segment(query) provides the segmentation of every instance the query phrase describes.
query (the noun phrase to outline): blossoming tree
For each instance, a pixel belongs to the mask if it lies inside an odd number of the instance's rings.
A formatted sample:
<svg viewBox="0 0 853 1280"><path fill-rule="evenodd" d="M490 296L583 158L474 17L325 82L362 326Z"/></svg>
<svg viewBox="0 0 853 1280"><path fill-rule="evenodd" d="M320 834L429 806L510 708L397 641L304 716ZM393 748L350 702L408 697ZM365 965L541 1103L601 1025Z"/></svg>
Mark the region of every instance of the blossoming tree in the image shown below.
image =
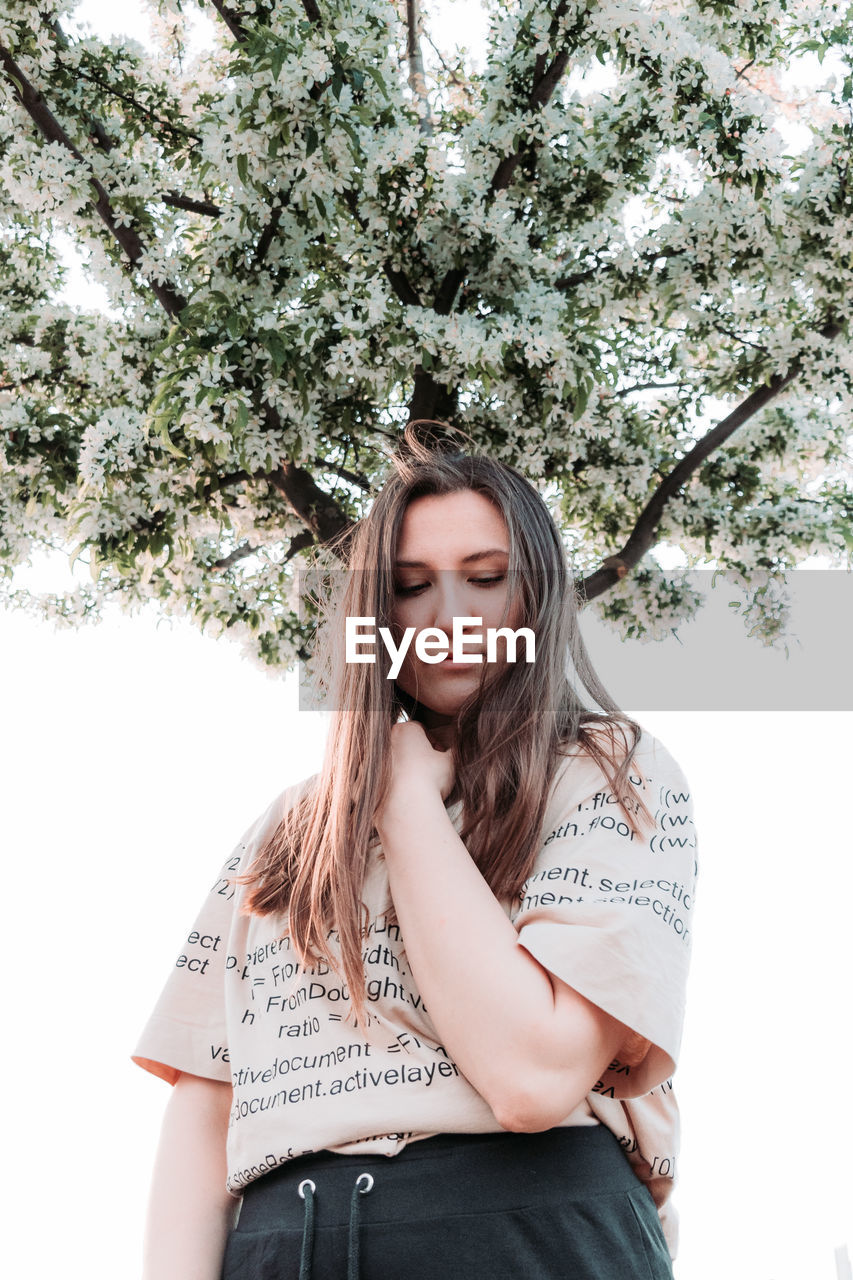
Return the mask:
<svg viewBox="0 0 853 1280"><path fill-rule="evenodd" d="M191 56L181 0L152 5L153 47L97 39L74 23L74 0L5 0L0 9L0 318L0 513L6 598L19 606L38 602L14 586L10 571L39 546L71 546L92 579L40 604L69 622L98 612L108 598L190 614L208 629L230 629L265 664L290 663L305 639L295 608L294 571L311 545L322 544L365 511L396 435L409 416L460 423L482 449L517 466L542 486L565 530L582 597L626 635L661 634L696 608L698 597L681 571L663 570L651 552L662 542L681 547L687 565L710 564L765 583L815 552L848 564L853 543L849 456L853 370L848 321L853 283L853 187L851 183L853 7L810 0L604 0L493 0L482 65L412 0L200 0L211 38ZM85 310L62 301L68 239L106 290L109 310ZM768 594L754 605L759 633L771 639L779 622Z"/></svg>

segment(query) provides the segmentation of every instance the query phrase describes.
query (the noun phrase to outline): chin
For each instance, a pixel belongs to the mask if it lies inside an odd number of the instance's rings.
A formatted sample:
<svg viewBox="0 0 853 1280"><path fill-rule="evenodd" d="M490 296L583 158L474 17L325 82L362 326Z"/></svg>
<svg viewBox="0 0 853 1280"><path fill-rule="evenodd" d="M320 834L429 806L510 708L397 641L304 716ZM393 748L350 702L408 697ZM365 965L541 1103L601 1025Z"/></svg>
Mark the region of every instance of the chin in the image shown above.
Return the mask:
<svg viewBox="0 0 853 1280"><path fill-rule="evenodd" d="M410 699L417 701L418 707L428 711L437 716L455 717L462 705L472 692L473 683L470 677L463 676L458 679L456 689L450 691L445 687L437 689L420 687L420 697L417 689L401 685L399 681L396 682L398 690L402 690ZM480 678L478 672L476 678Z"/></svg>
<svg viewBox="0 0 853 1280"><path fill-rule="evenodd" d="M417 702L416 713L426 712L434 716L451 718L456 715L464 699L458 698L451 700L438 698L426 700L417 698L417 694L406 691L411 699Z"/></svg>

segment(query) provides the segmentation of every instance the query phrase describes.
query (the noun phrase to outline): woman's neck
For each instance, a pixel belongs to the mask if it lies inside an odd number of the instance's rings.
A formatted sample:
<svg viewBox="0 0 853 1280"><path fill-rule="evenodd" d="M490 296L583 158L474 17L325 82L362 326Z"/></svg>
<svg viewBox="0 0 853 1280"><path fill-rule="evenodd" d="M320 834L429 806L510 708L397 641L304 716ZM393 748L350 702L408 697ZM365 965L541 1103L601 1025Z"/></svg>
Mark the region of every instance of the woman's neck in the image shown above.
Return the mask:
<svg viewBox="0 0 853 1280"><path fill-rule="evenodd" d="M422 725L434 747L441 750L448 750L452 745L456 735L456 720L451 716L438 714L425 707L419 707L416 718Z"/></svg>

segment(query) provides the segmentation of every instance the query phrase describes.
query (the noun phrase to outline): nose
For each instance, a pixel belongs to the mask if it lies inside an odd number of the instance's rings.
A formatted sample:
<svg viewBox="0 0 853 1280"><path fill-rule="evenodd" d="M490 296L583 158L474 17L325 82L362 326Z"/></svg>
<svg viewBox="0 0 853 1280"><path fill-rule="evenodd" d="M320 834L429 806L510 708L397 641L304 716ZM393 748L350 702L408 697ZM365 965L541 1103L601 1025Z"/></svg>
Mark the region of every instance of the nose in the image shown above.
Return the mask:
<svg viewBox="0 0 853 1280"><path fill-rule="evenodd" d="M442 629L452 642L454 617L481 617L482 613L478 614L473 591L469 587L466 580L450 570L440 570L436 575L436 587L433 597L434 605L433 618L430 625ZM476 624L469 624L462 629L466 635L477 628Z"/></svg>

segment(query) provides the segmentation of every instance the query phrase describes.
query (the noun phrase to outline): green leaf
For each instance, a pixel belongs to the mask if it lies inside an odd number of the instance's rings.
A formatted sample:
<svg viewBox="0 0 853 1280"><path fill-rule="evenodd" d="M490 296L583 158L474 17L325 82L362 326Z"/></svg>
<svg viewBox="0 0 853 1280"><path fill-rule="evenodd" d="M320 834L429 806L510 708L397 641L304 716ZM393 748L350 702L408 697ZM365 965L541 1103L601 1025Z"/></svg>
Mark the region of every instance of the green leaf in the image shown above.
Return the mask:
<svg viewBox="0 0 853 1280"><path fill-rule="evenodd" d="M578 387L573 407L573 421L577 421L584 413L588 404L592 388L592 382L588 379L584 377Z"/></svg>
<svg viewBox="0 0 853 1280"><path fill-rule="evenodd" d="M240 153L237 157L237 169L240 180L244 185L248 185L248 156Z"/></svg>
<svg viewBox="0 0 853 1280"><path fill-rule="evenodd" d="M318 192L314 191L313 196L322 218L326 221L328 221L328 215L325 203L324 202Z"/></svg>
<svg viewBox="0 0 853 1280"><path fill-rule="evenodd" d="M249 409L245 402L241 402L238 407L235 417L234 429L236 433L241 434L244 432L248 424L249 416Z"/></svg>
<svg viewBox="0 0 853 1280"><path fill-rule="evenodd" d="M286 357L285 346L280 334L274 331L268 331L265 336L266 345L270 353L274 373L277 377L285 363Z"/></svg>
<svg viewBox="0 0 853 1280"><path fill-rule="evenodd" d="M279 44L273 50L271 57L271 66L274 80L278 80L280 76L283 64L287 55L287 51L285 45Z"/></svg>
<svg viewBox="0 0 853 1280"><path fill-rule="evenodd" d="M354 146L355 151L360 154L361 150L361 144L358 136L354 128L348 121L342 119L337 122L343 130L348 134Z"/></svg>
<svg viewBox="0 0 853 1280"><path fill-rule="evenodd" d="M197 304L189 304L178 313L177 320L179 326L186 330L192 331L193 326L199 318L200 320L204 313L204 309Z"/></svg>
<svg viewBox="0 0 853 1280"><path fill-rule="evenodd" d="M73 548L69 555L69 570L73 570L74 565L76 561L87 547L87 543L83 541Z"/></svg>
<svg viewBox="0 0 853 1280"><path fill-rule="evenodd" d="M173 456L180 458L184 460L188 460L188 456L176 447L169 436L168 427L168 423L172 414L167 413L154 420L153 425L156 436L158 437L166 450Z"/></svg>
<svg viewBox="0 0 853 1280"><path fill-rule="evenodd" d="M390 101L390 98L385 80L379 71L374 67L368 64L364 67L364 71L372 78L379 88L387 101Z"/></svg>
<svg viewBox="0 0 853 1280"><path fill-rule="evenodd" d="M297 384L300 396L300 400L304 411L307 412L309 407L309 398L307 385L305 377L298 365L294 369L294 374Z"/></svg>
<svg viewBox="0 0 853 1280"><path fill-rule="evenodd" d="M153 352L155 356L161 355L177 338L180 332L181 326L179 322L175 322L171 327L163 340L154 347Z"/></svg>
<svg viewBox="0 0 853 1280"><path fill-rule="evenodd" d="M312 155L319 145L319 137L317 131L310 125L305 128L306 156Z"/></svg>
<svg viewBox="0 0 853 1280"><path fill-rule="evenodd" d="M171 395L173 391L173 386L171 381L167 379L160 387L148 407L149 414L155 414L162 406Z"/></svg>

